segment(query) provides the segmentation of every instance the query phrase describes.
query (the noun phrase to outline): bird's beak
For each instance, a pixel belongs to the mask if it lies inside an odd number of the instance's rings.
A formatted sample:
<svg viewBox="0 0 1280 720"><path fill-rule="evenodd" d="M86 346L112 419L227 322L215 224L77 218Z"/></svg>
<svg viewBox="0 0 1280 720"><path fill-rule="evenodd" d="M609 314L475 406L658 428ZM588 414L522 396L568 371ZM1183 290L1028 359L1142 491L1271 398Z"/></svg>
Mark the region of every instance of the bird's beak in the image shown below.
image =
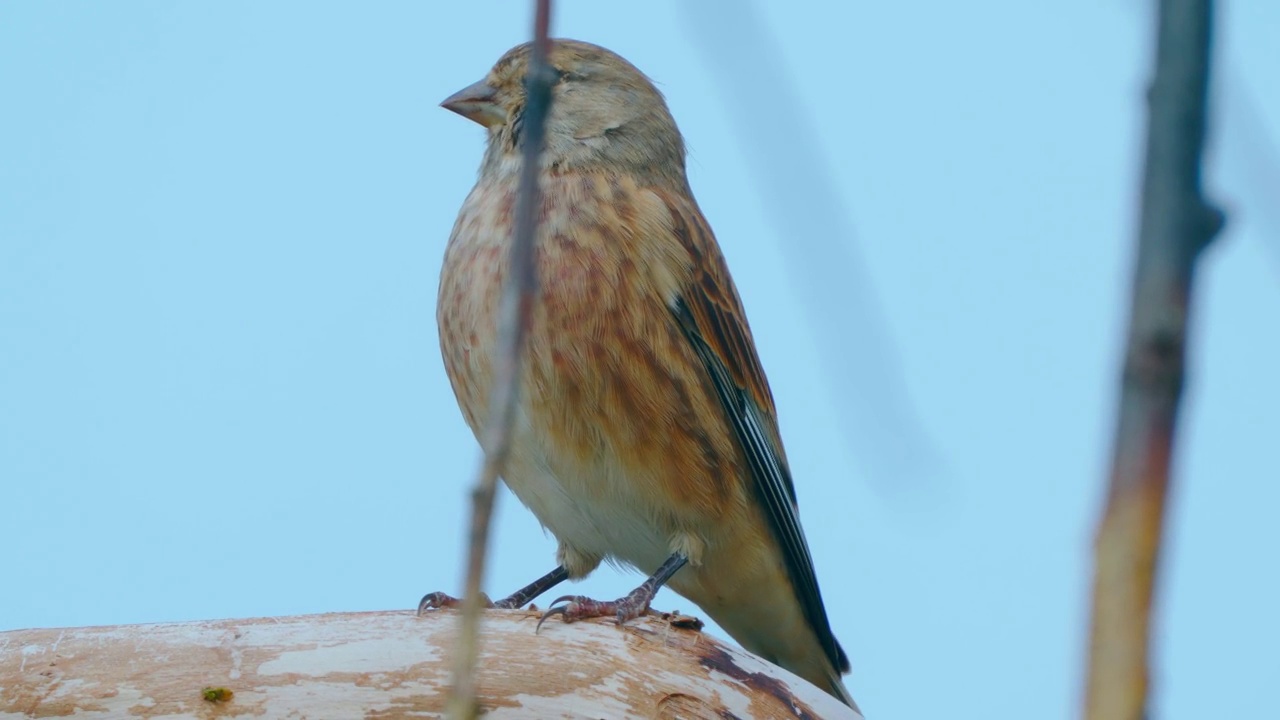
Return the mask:
<svg viewBox="0 0 1280 720"><path fill-rule="evenodd" d="M487 128L502 124L507 121L507 116L497 101L496 90L485 81L481 80L451 95L442 102L441 106L481 125Z"/></svg>

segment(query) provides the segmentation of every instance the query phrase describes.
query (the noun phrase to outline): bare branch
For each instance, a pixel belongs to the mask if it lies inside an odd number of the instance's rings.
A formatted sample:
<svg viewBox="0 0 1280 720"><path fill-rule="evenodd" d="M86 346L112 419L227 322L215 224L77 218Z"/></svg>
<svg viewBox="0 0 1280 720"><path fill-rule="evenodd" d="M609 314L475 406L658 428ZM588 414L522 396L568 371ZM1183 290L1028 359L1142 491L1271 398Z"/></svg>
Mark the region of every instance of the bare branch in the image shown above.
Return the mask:
<svg viewBox="0 0 1280 720"><path fill-rule="evenodd" d="M550 105L554 77L548 64L550 0L536 0L534 36L527 73L521 174L515 214L515 226L510 253L510 266L499 310L494 379L488 416L481 442L485 455L472 492L473 508L469 541L463 610L456 647L453 691L449 709L450 718L469 719L477 716L475 667L478 656L478 627L481 610L481 592L496 485L506 463L518 395L522 355L537 287L534 247L540 195L538 184L541 152L545 136L545 121Z"/></svg>
<svg viewBox="0 0 1280 720"><path fill-rule="evenodd" d="M1200 181L1210 56L1212 7L1211 0L1161 0L1159 7L1156 64L1149 92L1149 117L1136 268L1107 507L1097 534L1090 662L1085 716L1090 720L1143 720L1146 710L1150 618L1179 399L1184 382L1187 314L1196 259L1222 226L1222 213L1205 202Z"/></svg>

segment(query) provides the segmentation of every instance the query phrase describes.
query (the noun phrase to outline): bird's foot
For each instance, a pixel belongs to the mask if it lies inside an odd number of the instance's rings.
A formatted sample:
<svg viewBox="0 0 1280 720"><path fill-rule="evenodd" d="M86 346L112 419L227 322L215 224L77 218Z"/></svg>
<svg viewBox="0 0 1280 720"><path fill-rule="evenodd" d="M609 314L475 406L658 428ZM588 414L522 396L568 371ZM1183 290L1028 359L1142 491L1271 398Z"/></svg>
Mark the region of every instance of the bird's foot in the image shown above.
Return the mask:
<svg viewBox="0 0 1280 720"><path fill-rule="evenodd" d="M538 623L538 628L550 617L559 615L566 624L585 619L614 616L620 624L648 613L650 604L656 592L646 583L622 598L612 601L598 601L582 596L573 595L560 597L551 603L552 607L542 616ZM565 605L557 605L563 601Z"/></svg>
<svg viewBox="0 0 1280 720"><path fill-rule="evenodd" d="M554 615L560 615L566 623L589 618L615 616L620 624L648 613L650 604L661 587L680 569L688 562L688 557L682 553L678 552L672 554L655 572L638 587L626 596L614 601L603 602L580 596L562 596L551 603L552 607L541 617L535 631L549 618ZM555 607L558 603L566 601L565 605Z"/></svg>
<svg viewBox="0 0 1280 720"><path fill-rule="evenodd" d="M434 592L424 595L418 605L417 614L421 615L429 610L449 608L459 608L463 605L464 600L442 592ZM501 603L506 601L493 602L486 594L481 593L481 607L488 609L496 608L511 609Z"/></svg>
<svg viewBox="0 0 1280 720"><path fill-rule="evenodd" d="M417 614L420 615L429 610L447 608L460 608L465 600L440 592L433 592L424 595L418 606ZM481 593L481 607L485 609L520 609L527 601L520 592L496 602L491 600L486 593Z"/></svg>
<svg viewBox="0 0 1280 720"><path fill-rule="evenodd" d="M505 598L496 602L491 601L486 594L481 593L482 608L490 609L520 609L547 590L568 578L568 573L562 565ZM462 606L463 600L441 592L433 592L424 596L418 606L418 616L428 610L442 608L456 608Z"/></svg>

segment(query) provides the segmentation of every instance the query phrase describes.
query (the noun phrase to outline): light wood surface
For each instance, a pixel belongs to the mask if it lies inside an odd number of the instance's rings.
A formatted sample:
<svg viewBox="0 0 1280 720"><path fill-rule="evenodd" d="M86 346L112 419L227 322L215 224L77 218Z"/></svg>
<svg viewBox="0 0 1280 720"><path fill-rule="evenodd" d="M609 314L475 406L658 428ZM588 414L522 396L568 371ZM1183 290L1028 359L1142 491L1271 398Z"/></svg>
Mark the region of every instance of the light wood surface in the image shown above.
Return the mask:
<svg viewBox="0 0 1280 720"><path fill-rule="evenodd" d="M450 671L448 655L458 618L454 611L438 611L419 618L412 612L353 613L164 624L11 631L0 633L0 718L31 717L121 718L441 718ZM861 717L810 684L723 641L653 615L620 627L608 619L567 625L552 619L535 635L536 612L491 610L483 617L480 689L485 718L857 718Z"/></svg>

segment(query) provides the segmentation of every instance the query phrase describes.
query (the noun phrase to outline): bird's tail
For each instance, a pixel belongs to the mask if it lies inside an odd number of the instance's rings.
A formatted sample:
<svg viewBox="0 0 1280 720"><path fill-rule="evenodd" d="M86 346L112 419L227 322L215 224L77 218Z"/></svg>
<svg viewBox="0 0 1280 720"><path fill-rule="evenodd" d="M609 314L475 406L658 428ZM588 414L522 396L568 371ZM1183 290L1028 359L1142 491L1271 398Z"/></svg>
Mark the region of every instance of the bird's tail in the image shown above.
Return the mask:
<svg viewBox="0 0 1280 720"><path fill-rule="evenodd" d="M860 709L847 688L844 684L840 673L833 667L828 674L827 683L827 692L840 700L851 708L862 717L862 714Z"/></svg>

